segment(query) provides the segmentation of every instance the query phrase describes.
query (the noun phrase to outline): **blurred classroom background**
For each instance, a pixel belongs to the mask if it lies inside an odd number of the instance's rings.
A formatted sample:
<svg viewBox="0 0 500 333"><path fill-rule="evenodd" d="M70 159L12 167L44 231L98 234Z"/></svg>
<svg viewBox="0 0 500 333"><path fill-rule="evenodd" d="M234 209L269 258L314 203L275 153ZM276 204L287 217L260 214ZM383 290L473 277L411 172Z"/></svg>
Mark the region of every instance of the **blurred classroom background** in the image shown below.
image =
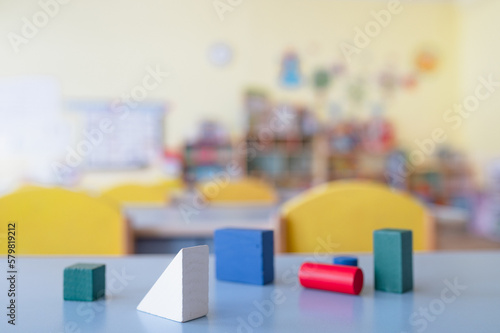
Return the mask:
<svg viewBox="0 0 500 333"><path fill-rule="evenodd" d="M139 253L170 253L189 245L209 243L214 229L226 225L277 228L283 206L325 183L345 180L382 183L390 190L407 193L424 206L433 220L436 250L500 249L500 162L499 135L500 72L498 66L500 51L494 34L500 27L497 17L500 3L494 0L460 1L344 1L340 0L168 1L6 1L0 3L0 56L3 65L0 74L0 193L4 199L18 192L60 188L117 206L130 230L131 251ZM51 217L67 202L54 199L46 204L40 222L52 223ZM67 224L86 223L66 214ZM31 210L27 200L19 209ZM18 219L15 211L6 219Z"/></svg>

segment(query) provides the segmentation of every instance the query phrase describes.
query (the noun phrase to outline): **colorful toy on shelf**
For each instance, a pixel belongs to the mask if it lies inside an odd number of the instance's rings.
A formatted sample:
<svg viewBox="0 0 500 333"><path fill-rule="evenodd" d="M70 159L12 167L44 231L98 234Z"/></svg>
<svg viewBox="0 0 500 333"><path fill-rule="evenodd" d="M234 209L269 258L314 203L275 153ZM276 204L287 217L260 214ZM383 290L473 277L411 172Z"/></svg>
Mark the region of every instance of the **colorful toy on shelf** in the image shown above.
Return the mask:
<svg viewBox="0 0 500 333"><path fill-rule="evenodd" d="M228 229L217 229L214 234L214 240L216 263L216 275L218 280L245 283L250 284L263 285L272 282L274 278L274 249L273 230L241 229Z"/></svg>
<svg viewBox="0 0 500 333"><path fill-rule="evenodd" d="M333 258L333 264L338 265L342 265L358 267L358 261L357 257L347 256L337 256Z"/></svg>
<svg viewBox="0 0 500 333"><path fill-rule="evenodd" d="M105 296L105 265L101 264L78 263L64 269L64 300L77 301L94 301Z"/></svg>
<svg viewBox="0 0 500 333"><path fill-rule="evenodd" d="M200 124L196 134L184 148L184 179L189 182L198 181L203 181L211 178L216 173L222 171L232 160L232 147L227 130L219 123L212 121L205 121Z"/></svg>
<svg viewBox="0 0 500 333"><path fill-rule="evenodd" d="M500 239L500 159L497 158L489 163L487 170L485 183L487 185L483 193L477 196L476 205L473 223L472 225L474 232L490 238Z"/></svg>
<svg viewBox="0 0 500 333"><path fill-rule="evenodd" d="M330 129L329 138L329 142L330 150L337 154L346 154L353 153L357 149L361 139L360 136L360 125L357 121L353 120L345 120L347 121L342 121L336 124Z"/></svg>
<svg viewBox="0 0 500 333"><path fill-rule="evenodd" d="M229 141L229 135L227 129L221 124L216 121L209 120L205 120L199 124L198 131L196 137L196 143L202 145L211 145L215 144L218 145L226 143Z"/></svg>
<svg viewBox="0 0 500 333"><path fill-rule="evenodd" d="M186 322L207 315L208 311L208 274L209 270L208 265L209 255L208 246L203 245L201 246L190 247L181 249L137 307L137 310L175 321L180 322Z"/></svg>
<svg viewBox="0 0 500 333"><path fill-rule="evenodd" d="M299 135L303 137L311 137L319 132L320 124L319 126L318 120L315 115L312 111L300 105L297 109L298 126L299 130Z"/></svg>
<svg viewBox="0 0 500 333"><path fill-rule="evenodd" d="M403 293L413 289L413 259L412 230L396 229L381 229L374 231L373 236L374 269L375 273L375 289L382 291L396 293Z"/></svg>
<svg viewBox="0 0 500 333"><path fill-rule="evenodd" d="M306 187L311 185L313 173L313 164L314 138L320 127L317 119L311 110L299 105L280 104L275 107L276 113L266 108L247 105L247 120L249 125L246 137L246 167L247 175L273 182L276 187ZM280 113L288 116L287 121L278 121ZM276 130L268 131L269 124L277 124Z"/></svg>
<svg viewBox="0 0 500 333"><path fill-rule="evenodd" d="M395 137L394 130L392 125L389 121L382 117L381 110L377 108L374 112L374 115L364 124L362 137L363 145L364 149L368 152L377 153L384 153L389 151L394 148L395 144Z"/></svg>
<svg viewBox="0 0 500 333"><path fill-rule="evenodd" d="M269 118L272 113L273 105L269 99L268 94L265 89L255 88L250 88L245 91L244 97L244 108L247 116L246 122L248 133L252 135L256 135L260 125L269 121Z"/></svg>
<svg viewBox="0 0 500 333"><path fill-rule="evenodd" d="M303 287L345 293L355 295L359 295L363 287L363 273L361 268L343 265L332 265L306 262L300 267L299 274L299 281Z"/></svg>
<svg viewBox="0 0 500 333"><path fill-rule="evenodd" d="M163 158L161 162L161 168L164 174L167 178L180 179L182 176L182 153L174 151L169 150L165 150L163 154Z"/></svg>
<svg viewBox="0 0 500 333"><path fill-rule="evenodd" d="M384 175L388 186L394 189L402 190L406 190L408 186L408 175L409 171L406 160L407 161L405 152L401 150L394 150L388 154L385 163L385 173Z"/></svg>

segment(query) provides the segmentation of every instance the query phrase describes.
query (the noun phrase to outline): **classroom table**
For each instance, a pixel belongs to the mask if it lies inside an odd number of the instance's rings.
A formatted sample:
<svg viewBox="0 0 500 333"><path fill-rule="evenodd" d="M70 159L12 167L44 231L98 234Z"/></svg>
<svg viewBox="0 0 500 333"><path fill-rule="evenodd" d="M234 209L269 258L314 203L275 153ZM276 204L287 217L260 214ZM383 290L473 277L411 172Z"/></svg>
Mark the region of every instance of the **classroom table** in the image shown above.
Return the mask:
<svg viewBox="0 0 500 333"><path fill-rule="evenodd" d="M156 207L151 207L130 206L125 208L124 212L130 222L136 241L135 253L175 253L184 247L206 244L212 245L213 231L219 228L230 227L270 229L275 231L275 239L280 240L279 214L280 204L294 196L299 195L297 191L282 192L279 193L282 199L277 205L247 205L241 204L225 205L209 204L206 208L190 211L185 208L193 209L192 200L185 199L170 206ZM434 216L436 223L457 224L464 225L468 219L467 213L464 209L434 205L429 205L429 211ZM276 244L276 250L281 249L281 244Z"/></svg>
<svg viewBox="0 0 500 333"><path fill-rule="evenodd" d="M275 214L277 214L277 206L272 205L262 206L243 205L223 206L212 205L202 209L183 210L183 206L177 205L176 206L160 207L129 207L125 208L125 214L129 219L136 235L140 237L147 237L156 238L163 237L167 238L184 237L212 237L214 229L230 226L234 226L260 228L266 228L273 227Z"/></svg>
<svg viewBox="0 0 500 333"><path fill-rule="evenodd" d="M197 209L196 193L189 191L178 196L172 204L160 207L150 206L125 206L124 212L129 220L136 236L146 238L179 238L188 237L211 238L215 229L228 226L235 226L253 228L270 228L275 229L279 210L283 203L299 195L303 191L297 190L279 190L279 202L272 204L234 203L230 204L216 203L209 203L205 206Z"/></svg>
<svg viewBox="0 0 500 333"><path fill-rule="evenodd" d="M364 288L360 296L349 295L301 288L296 277L300 264L306 260L331 262L331 255L280 255L275 258L275 283L264 286L259 286L217 281L214 277L214 257L210 258L210 303L208 316L185 323L179 323L137 311L135 308L174 256L168 255L158 255L119 257L23 257L18 259L19 280L18 289L18 315L15 329L6 323L6 316L2 315L0 332L49 332L53 333L68 332L187 332L315 332L378 332L382 333L403 332L479 332L484 333L500 331L500 252L463 252L459 253L438 253L416 254L414 260L415 290L402 295L373 291L373 259L371 255L359 256L359 266L363 269L365 277ZM106 279L107 299L95 302L81 302L63 301L63 268L77 262L106 263ZM0 301L5 312L7 282L2 277Z"/></svg>
<svg viewBox="0 0 500 333"><path fill-rule="evenodd" d="M175 253L184 247L199 245L203 244L212 245L213 233L216 229L227 227L269 229L274 230L276 239L280 239L277 214L279 206L273 205L241 205L223 206L211 205L199 210L183 212L181 204L167 207L125 207L125 213L131 224L136 240L135 253Z"/></svg>

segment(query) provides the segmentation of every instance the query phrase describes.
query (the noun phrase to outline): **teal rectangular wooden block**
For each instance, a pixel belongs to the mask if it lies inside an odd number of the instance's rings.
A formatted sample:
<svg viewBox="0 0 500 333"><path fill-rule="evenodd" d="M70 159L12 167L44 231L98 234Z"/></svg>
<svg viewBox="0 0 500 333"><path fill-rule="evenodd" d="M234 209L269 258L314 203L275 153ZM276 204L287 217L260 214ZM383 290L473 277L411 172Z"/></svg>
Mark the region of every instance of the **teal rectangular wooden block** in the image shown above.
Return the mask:
<svg viewBox="0 0 500 333"><path fill-rule="evenodd" d="M396 229L383 229L379 230L375 230L373 234L374 257L375 289L381 291L397 293L403 293L413 289L413 259L412 234L412 230Z"/></svg>
<svg viewBox="0 0 500 333"><path fill-rule="evenodd" d="M91 264L79 263L65 268L64 273L64 300L81 301L93 301L105 296L105 265L101 264Z"/></svg>

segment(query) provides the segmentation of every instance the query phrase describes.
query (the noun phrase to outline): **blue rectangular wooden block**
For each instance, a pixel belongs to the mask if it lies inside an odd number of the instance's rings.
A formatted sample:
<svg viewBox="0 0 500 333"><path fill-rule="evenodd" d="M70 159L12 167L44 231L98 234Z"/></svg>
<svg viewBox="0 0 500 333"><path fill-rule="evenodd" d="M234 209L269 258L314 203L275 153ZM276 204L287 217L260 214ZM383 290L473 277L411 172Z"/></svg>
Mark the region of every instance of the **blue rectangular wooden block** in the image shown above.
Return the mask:
<svg viewBox="0 0 500 333"><path fill-rule="evenodd" d="M64 268L64 300L81 301L93 301L105 296L105 265L101 264L90 264L80 263Z"/></svg>
<svg viewBox="0 0 500 333"><path fill-rule="evenodd" d="M375 289L377 290L396 293L403 293L413 289L413 261L412 238L412 231L401 229L383 229L374 231L373 235L374 255Z"/></svg>
<svg viewBox="0 0 500 333"><path fill-rule="evenodd" d="M214 236L214 242L216 261L216 275L218 280L228 281L252 284L263 285L272 282L274 278L274 251L273 230L237 229L230 228L216 230Z"/></svg>

